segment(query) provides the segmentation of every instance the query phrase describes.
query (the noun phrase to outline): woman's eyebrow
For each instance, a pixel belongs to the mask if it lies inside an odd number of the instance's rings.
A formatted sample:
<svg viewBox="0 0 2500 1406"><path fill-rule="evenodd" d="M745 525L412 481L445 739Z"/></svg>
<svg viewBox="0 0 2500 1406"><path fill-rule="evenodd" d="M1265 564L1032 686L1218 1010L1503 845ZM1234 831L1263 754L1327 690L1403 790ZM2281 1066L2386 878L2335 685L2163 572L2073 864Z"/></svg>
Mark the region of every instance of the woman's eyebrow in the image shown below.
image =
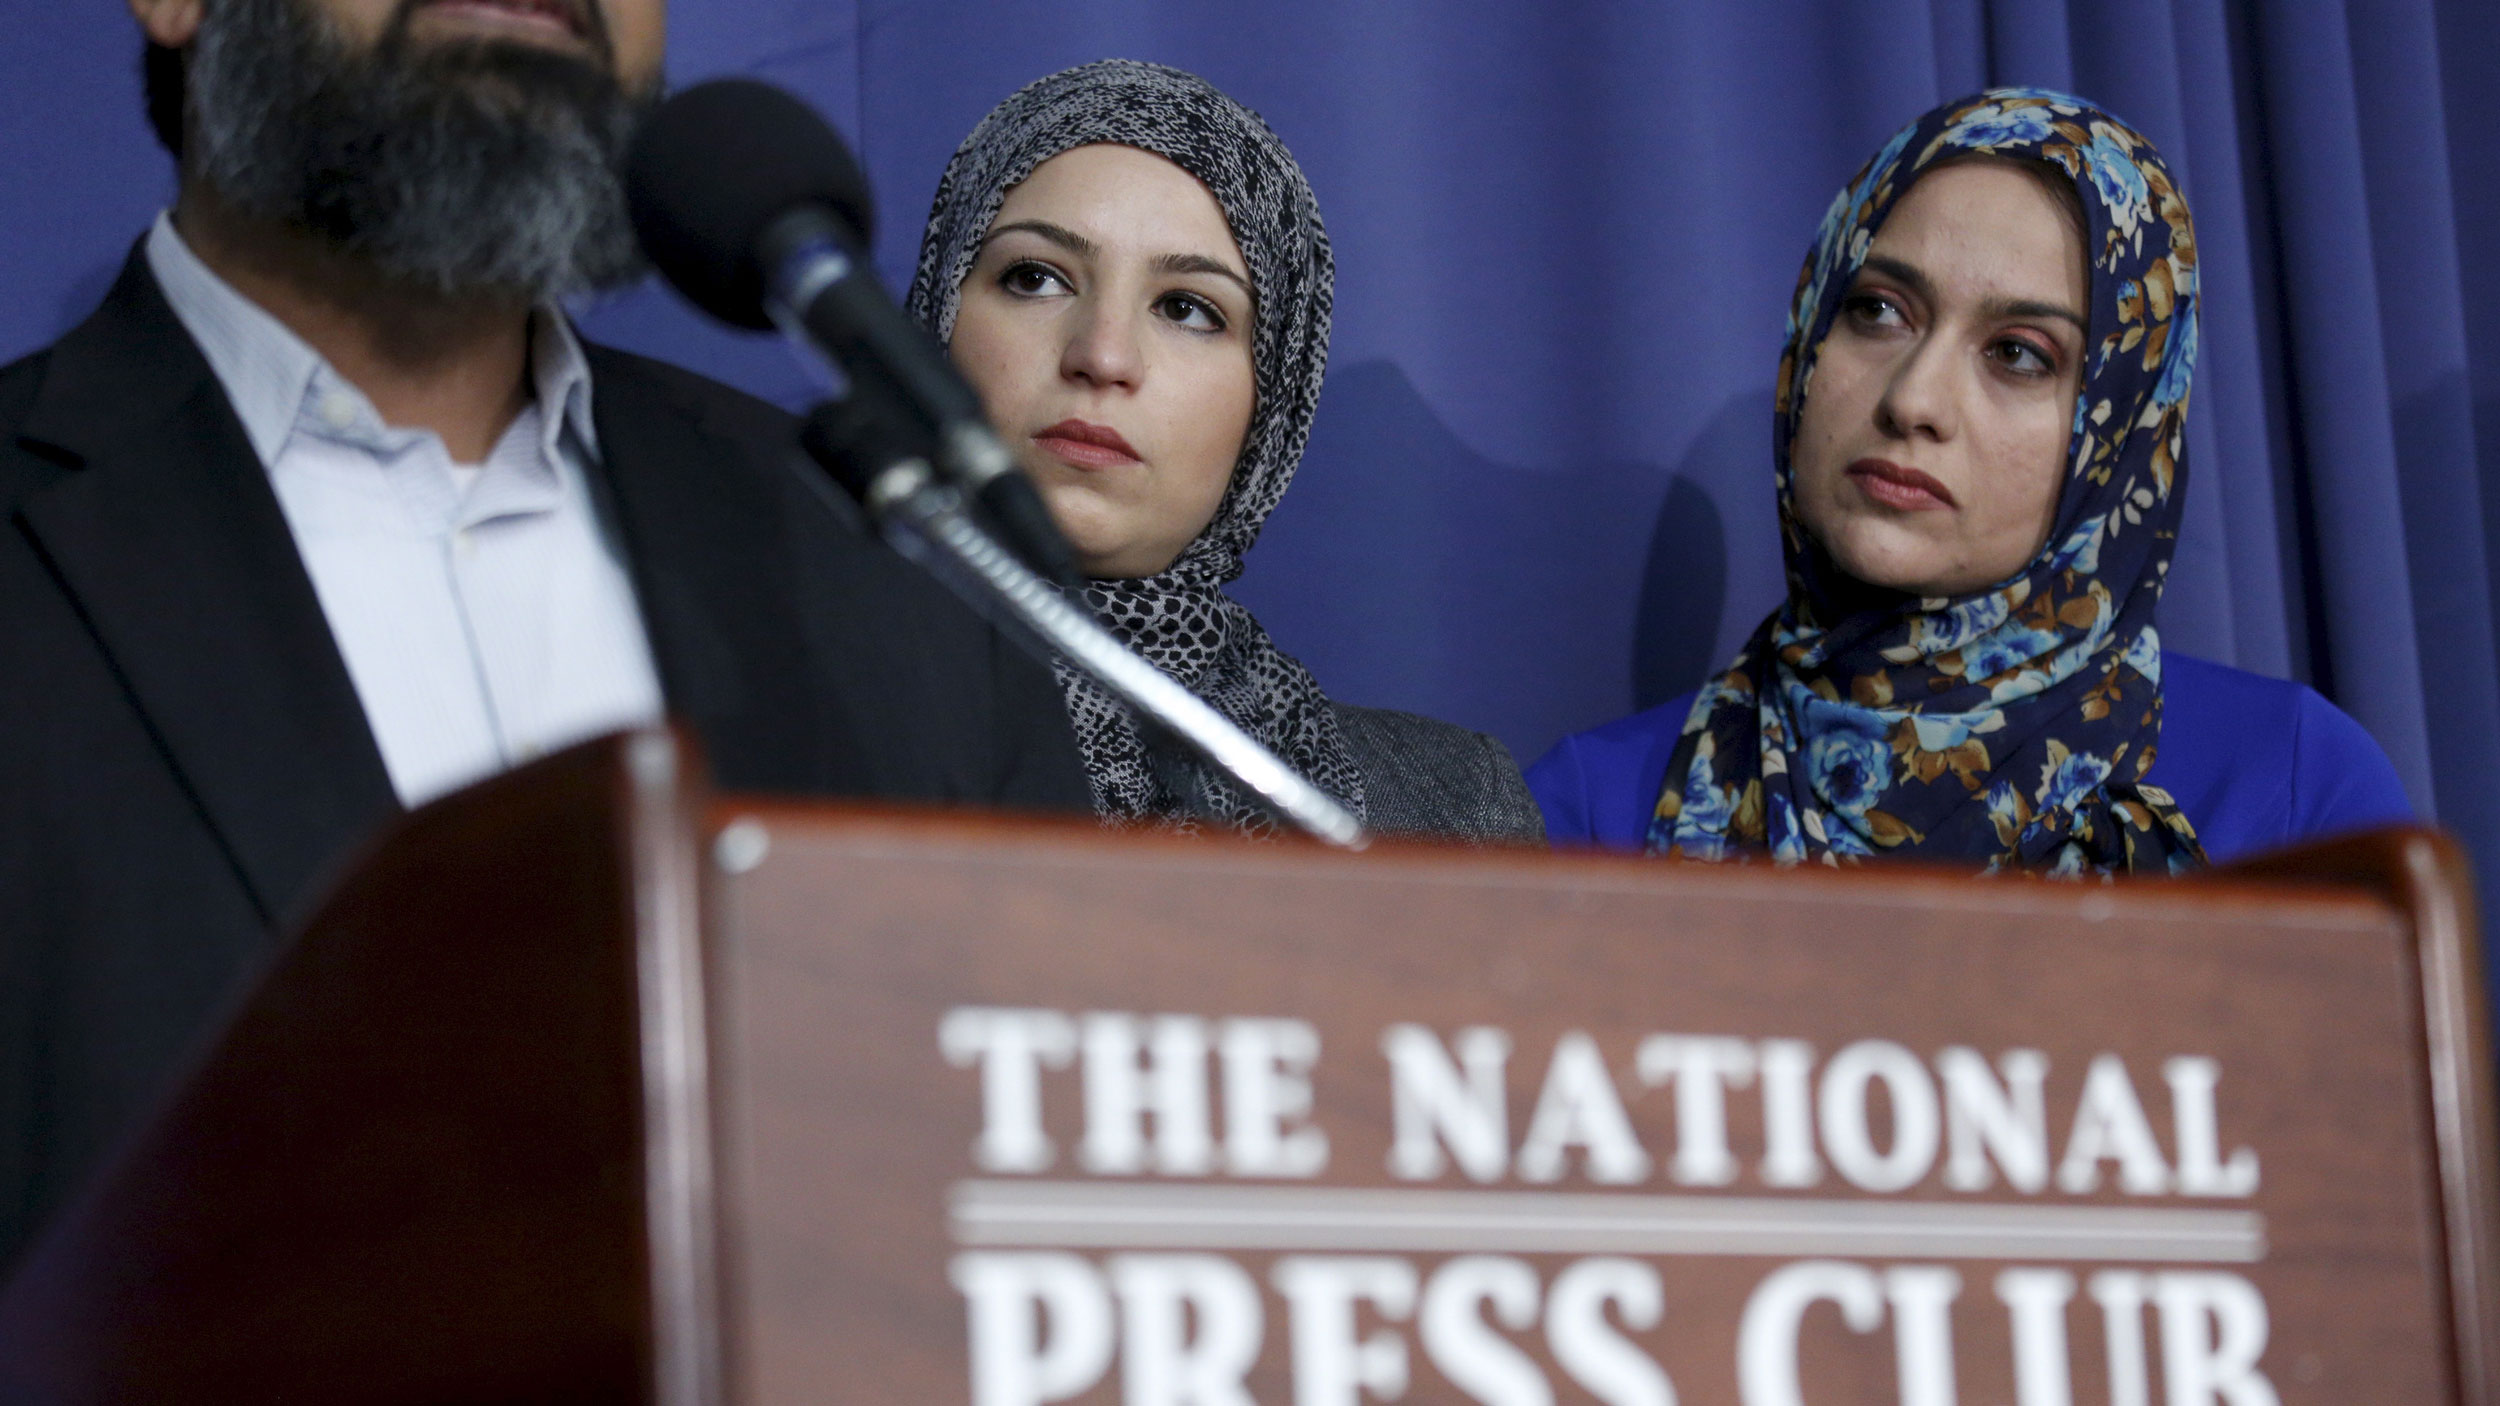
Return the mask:
<svg viewBox="0 0 2500 1406"><path fill-rule="evenodd" d="M1255 291L1245 277L1218 259L1204 254L1174 254L1160 255L1154 262L1154 267L1161 272L1177 274L1203 274L1221 277L1230 280L1255 299Z"/></svg>
<svg viewBox="0 0 2500 1406"><path fill-rule="evenodd" d="M1989 303L1984 310L1993 318L2059 319L2069 322L2088 337L2089 325L2081 314L2059 305L2029 300L2002 300Z"/></svg>
<svg viewBox="0 0 2500 1406"><path fill-rule="evenodd" d="M1062 226L1036 219L1028 219L993 227L981 242L982 247L1009 233L1021 232L1033 234L1061 247L1080 257L1091 258L1098 254L1099 248L1093 241Z"/></svg>
<svg viewBox="0 0 2500 1406"><path fill-rule="evenodd" d="M1095 258L1101 250L1094 241L1063 226L1039 219L1028 219L996 226L982 239L981 248L1010 233L1029 233L1061 247L1082 258ZM1157 257L1152 265L1160 272L1179 274L1204 274L1225 278L1236 284L1255 301L1255 291L1245 276L1215 257L1203 254L1172 253Z"/></svg>
<svg viewBox="0 0 2500 1406"><path fill-rule="evenodd" d="M1935 287L1925 273L1909 263L1887 256L1870 254L1862 261L1861 272L1871 271L1903 284L1908 291L1931 304L1936 301Z"/></svg>

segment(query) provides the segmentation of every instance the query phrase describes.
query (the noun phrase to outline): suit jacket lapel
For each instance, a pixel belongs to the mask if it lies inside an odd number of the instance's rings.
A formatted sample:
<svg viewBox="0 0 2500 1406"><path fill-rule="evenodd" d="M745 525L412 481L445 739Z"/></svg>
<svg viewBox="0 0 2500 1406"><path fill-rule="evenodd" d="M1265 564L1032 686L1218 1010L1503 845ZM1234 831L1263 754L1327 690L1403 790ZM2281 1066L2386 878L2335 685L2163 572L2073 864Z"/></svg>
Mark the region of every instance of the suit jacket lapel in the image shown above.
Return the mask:
<svg viewBox="0 0 2500 1406"><path fill-rule="evenodd" d="M221 388L135 252L100 309L57 345L20 437L23 448L76 469L20 504L19 523L49 560L269 921L290 916L325 869L397 808L388 776L274 493Z"/></svg>
<svg viewBox="0 0 2500 1406"><path fill-rule="evenodd" d="M877 789L875 765L855 744L864 732L852 688L828 690L816 670L788 543L793 501L795 484L775 481L782 461L757 462L760 445L710 420L713 407L670 374L628 355L591 347L594 416L609 503L624 538L653 654L672 713L690 721L703 739L714 774L724 786L749 789L863 791Z"/></svg>

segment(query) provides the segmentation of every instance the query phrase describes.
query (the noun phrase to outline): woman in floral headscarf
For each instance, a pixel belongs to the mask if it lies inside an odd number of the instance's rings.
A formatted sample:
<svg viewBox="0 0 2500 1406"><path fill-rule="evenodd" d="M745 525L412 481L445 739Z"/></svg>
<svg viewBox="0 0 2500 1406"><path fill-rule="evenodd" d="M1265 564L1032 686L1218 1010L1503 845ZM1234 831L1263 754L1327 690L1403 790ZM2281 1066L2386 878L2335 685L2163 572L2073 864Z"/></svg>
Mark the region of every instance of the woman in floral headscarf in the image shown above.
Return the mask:
<svg viewBox="0 0 2500 1406"><path fill-rule="evenodd" d="M2367 733L2309 689L2163 652L2154 621L2184 502L2186 396L2197 346L2198 255L2187 204L2151 143L2090 103L2044 90L2000 89L1936 109L1898 133L1835 199L1801 273L1777 387L1774 466L1789 591L1724 672L1692 696L1562 742L1529 772L1553 837L1711 859L1762 851L1781 863L1890 855L2063 873L2178 872L2253 849L2408 816L2393 769Z"/></svg>

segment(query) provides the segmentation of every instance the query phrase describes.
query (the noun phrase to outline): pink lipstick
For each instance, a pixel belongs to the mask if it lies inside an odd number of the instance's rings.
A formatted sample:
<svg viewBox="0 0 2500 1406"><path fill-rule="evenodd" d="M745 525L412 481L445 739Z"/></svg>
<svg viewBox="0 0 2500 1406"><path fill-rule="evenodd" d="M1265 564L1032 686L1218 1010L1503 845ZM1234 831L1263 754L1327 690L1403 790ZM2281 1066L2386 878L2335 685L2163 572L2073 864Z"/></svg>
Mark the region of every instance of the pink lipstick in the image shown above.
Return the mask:
<svg viewBox="0 0 2500 1406"><path fill-rule="evenodd" d="M1884 506L1903 511L1918 511L1956 507L1955 497L1936 478L1916 468L1870 457L1853 462L1844 472L1870 499Z"/></svg>
<svg viewBox="0 0 2500 1406"><path fill-rule="evenodd" d="M1036 433L1032 438L1039 447L1076 467L1098 469L1115 467L1142 462L1142 458L1116 429L1071 418Z"/></svg>

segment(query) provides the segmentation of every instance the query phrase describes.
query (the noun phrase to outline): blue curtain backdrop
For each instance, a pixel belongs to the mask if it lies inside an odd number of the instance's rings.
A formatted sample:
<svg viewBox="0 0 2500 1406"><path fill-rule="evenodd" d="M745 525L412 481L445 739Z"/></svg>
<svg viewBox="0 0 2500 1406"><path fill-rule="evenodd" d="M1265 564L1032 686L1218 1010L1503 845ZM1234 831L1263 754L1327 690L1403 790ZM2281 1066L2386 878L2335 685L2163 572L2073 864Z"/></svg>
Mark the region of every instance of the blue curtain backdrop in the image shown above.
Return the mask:
<svg viewBox="0 0 2500 1406"><path fill-rule="evenodd" d="M900 286L942 161L993 102L1041 73L1108 54L1161 60L1201 72L1267 116L1308 167L1341 258L1332 371L1308 461L1238 592L1339 697L1437 714L1497 733L1527 760L1558 736L1687 689L1733 649L1781 589L1768 470L1769 403L1784 306L1811 229L1834 190L1893 127L1939 100L1994 83L2044 84L2089 94L2154 137L2183 179L2199 223L2207 301L2193 412L2190 509L2162 622L2171 647L2317 685L2377 734L2420 808L2469 837L2491 895L2500 889L2500 684L2494 629L2500 562L2500 117L2500 10L2481 0L1762 0L1692 5L1479 0L1270 0L1254 5L1097 0L1010 6L943 0L681 0L674 18L673 77L755 72L801 90L858 142L883 205L878 258ZM139 119L135 31L117 0L15 6L0 73L1 356L45 343L92 304L171 179ZM809 396L810 374L778 345L706 329L664 293L644 289L591 312L595 334L682 361L790 403Z"/></svg>

